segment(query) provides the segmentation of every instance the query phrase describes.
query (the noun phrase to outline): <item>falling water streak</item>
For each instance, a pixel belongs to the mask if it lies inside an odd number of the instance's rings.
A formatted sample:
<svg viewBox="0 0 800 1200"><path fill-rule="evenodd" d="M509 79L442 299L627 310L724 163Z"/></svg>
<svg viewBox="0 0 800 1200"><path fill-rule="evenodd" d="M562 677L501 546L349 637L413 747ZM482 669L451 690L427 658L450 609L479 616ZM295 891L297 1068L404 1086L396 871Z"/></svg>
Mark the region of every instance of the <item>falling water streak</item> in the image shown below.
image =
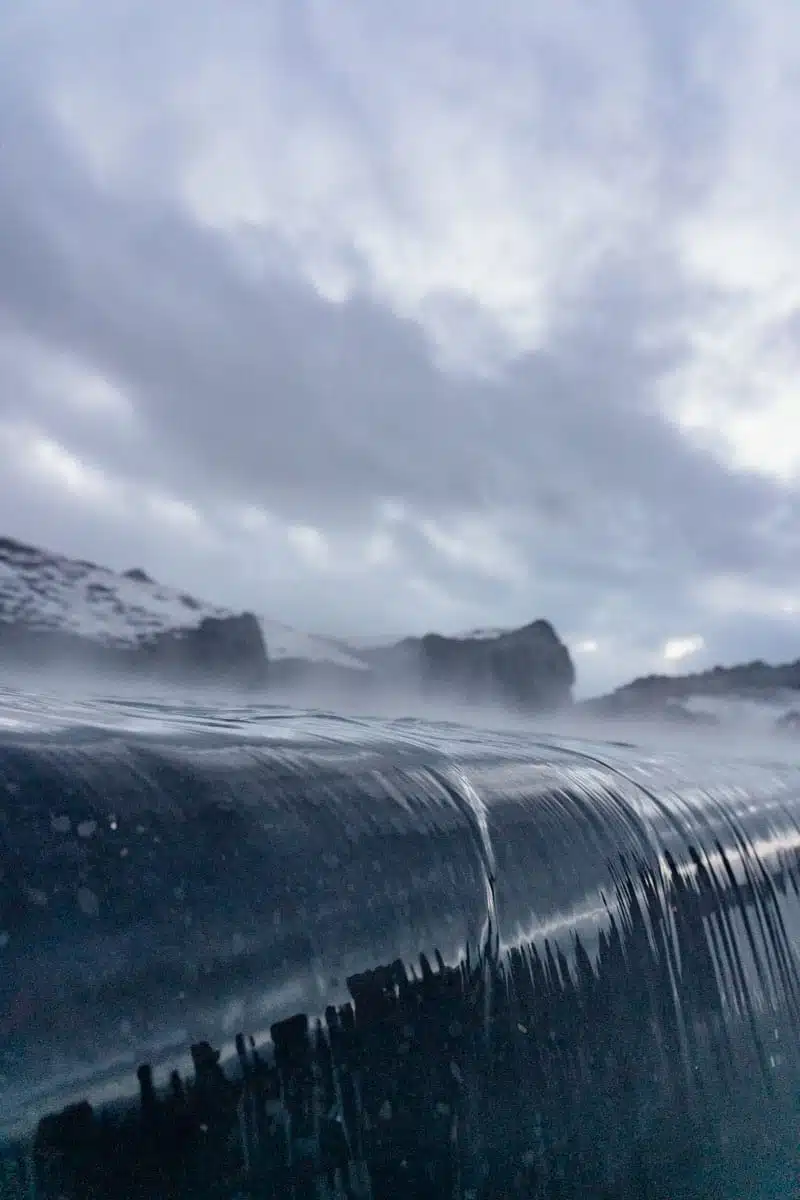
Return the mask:
<svg viewBox="0 0 800 1200"><path fill-rule="evenodd" d="M490 833L487 808L465 772L457 765L449 771L450 781L449 793L466 818L469 827L475 831L475 839L483 867L485 886L486 918L479 940L480 951L484 977L484 1034L488 1046L490 1035L493 970L500 957L499 925L498 921L495 890L497 869Z"/></svg>

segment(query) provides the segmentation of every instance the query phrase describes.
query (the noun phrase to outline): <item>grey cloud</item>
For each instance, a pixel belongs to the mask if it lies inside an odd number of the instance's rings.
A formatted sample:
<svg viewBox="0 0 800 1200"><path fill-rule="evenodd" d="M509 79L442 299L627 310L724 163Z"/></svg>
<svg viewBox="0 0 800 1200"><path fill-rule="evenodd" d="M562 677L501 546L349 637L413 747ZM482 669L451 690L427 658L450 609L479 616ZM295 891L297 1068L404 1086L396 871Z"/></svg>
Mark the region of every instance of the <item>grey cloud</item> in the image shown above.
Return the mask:
<svg viewBox="0 0 800 1200"><path fill-rule="evenodd" d="M285 521L310 523L330 539L335 558L323 580L289 559L256 577L235 566L230 550L192 550L156 526L118 529L85 512L65 535L66 516L17 484L4 483L3 509L51 544L128 566L132 560L169 570L171 579L324 631L419 630L442 618L487 625L547 614L565 634L608 637L630 647L630 661L673 634L701 632L713 652L746 654L747 629L718 623L691 598L698 576L739 572L778 582L790 578L800 535L791 519L793 493L778 484L728 469L691 445L657 411L657 385L686 355L682 320L698 298L683 278L666 236L606 256L581 294L559 317L544 349L519 359L491 380L440 370L423 324L399 317L368 288L335 306L315 293L277 234L249 231L267 267L259 274L245 272L235 242L199 225L141 174L123 190L98 183L20 71L0 89L0 189L0 333L23 334L42 350L65 349L118 384L131 400L138 420L122 432L37 390L27 365L8 370L0 398L0 417L32 420L74 453L116 475L151 482L212 514L227 501L260 505ZM425 536L421 522L430 518L446 528L476 514L494 522L522 565L517 583L447 555ZM401 500L407 515L390 526L395 557L360 575L356 589L335 550L379 527L384 499ZM424 579L448 601L411 609L405 581ZM758 634L766 646L789 647L786 623L772 623ZM673 330L668 340L653 344L652 329ZM257 580L270 594L250 595Z"/></svg>

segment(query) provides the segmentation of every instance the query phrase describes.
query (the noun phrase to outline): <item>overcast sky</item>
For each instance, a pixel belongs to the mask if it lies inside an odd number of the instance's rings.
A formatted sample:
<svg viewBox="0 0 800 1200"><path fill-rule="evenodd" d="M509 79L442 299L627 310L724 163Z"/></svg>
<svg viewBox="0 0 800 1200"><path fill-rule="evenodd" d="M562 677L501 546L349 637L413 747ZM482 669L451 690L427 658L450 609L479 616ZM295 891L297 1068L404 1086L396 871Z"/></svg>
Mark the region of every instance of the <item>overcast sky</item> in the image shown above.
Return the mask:
<svg viewBox="0 0 800 1200"><path fill-rule="evenodd" d="M449 631L549 617L573 650L584 692L653 670L698 669L714 662L800 657L800 6L796 0L558 0L402 0L26 0L0 9L0 532L120 568L142 565L162 581L311 630L339 635Z"/></svg>

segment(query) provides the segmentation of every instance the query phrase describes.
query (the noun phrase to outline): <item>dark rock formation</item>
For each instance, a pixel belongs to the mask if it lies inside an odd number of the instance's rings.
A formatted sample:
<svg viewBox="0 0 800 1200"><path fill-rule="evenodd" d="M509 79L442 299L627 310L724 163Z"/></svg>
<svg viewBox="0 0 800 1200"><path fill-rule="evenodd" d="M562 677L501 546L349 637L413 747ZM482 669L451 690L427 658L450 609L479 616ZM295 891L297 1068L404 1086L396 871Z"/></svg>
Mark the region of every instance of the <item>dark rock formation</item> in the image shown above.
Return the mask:
<svg viewBox="0 0 800 1200"><path fill-rule="evenodd" d="M142 569L137 567L124 571L123 573L123 577L136 582L151 584L155 581Z"/></svg>
<svg viewBox="0 0 800 1200"><path fill-rule="evenodd" d="M371 663L379 678L419 687L427 699L453 699L470 704L498 703L528 711L556 708L571 702L571 690L575 680L575 671L568 650L547 621L538 620L520 629L484 637L448 637L432 633L420 639L409 638L390 648L360 653Z"/></svg>
<svg viewBox="0 0 800 1200"><path fill-rule="evenodd" d="M164 632L147 641L142 641L135 652L148 659L159 672L197 676L210 680L257 686L265 683L267 675L267 650L257 618L251 612L235 616L218 618L205 617L197 627Z"/></svg>
<svg viewBox="0 0 800 1200"><path fill-rule="evenodd" d="M128 645L112 645L64 631L34 628L22 622L0 621L0 659L13 666L27 668L67 668L150 676L174 681L217 682L241 686L259 686L266 682L268 667L267 651L258 622L252 614L220 618L207 617L195 628L169 630Z"/></svg>
<svg viewBox="0 0 800 1200"><path fill-rule="evenodd" d="M0 661L19 666L87 668L110 672L123 671L260 686L266 681L267 651L257 619L249 614L239 615L156 583L140 566L123 573L0 537ZM276 624L276 660L270 666L270 688L294 703L349 700L366 707L401 698L412 706L419 698L470 705L498 704L531 712L570 703L575 674L569 654L548 622L540 620L514 631L463 637L445 637L434 633L370 650L355 649L329 639L308 639L308 658L293 656L293 649L303 653L303 640Z"/></svg>
<svg viewBox="0 0 800 1200"><path fill-rule="evenodd" d="M405 638L397 644L350 651L366 664L368 669L355 669L337 664L286 658L270 663L270 687L296 701L300 695L351 700L368 705L402 697L413 704L414 698L470 705L497 704L526 711L549 709L570 703L575 674L568 650L547 621L539 620L521 629L486 637L448 637L432 633L420 638Z"/></svg>
<svg viewBox="0 0 800 1200"><path fill-rule="evenodd" d="M122 575L87 561L77 560L7 538L0 538L0 661L13 667L86 669L107 673L126 672L248 685L265 683L268 658L259 623L252 614L236 614L156 584L142 567L131 568ZM133 591L127 585L131 580L138 585Z"/></svg>
<svg viewBox="0 0 800 1200"><path fill-rule="evenodd" d="M537 709L558 707L570 702L575 673L568 651L548 622L540 620L516 631L487 638L461 639L427 635L420 644L420 667L423 684L428 691L452 690L471 699L501 700L514 707Z"/></svg>

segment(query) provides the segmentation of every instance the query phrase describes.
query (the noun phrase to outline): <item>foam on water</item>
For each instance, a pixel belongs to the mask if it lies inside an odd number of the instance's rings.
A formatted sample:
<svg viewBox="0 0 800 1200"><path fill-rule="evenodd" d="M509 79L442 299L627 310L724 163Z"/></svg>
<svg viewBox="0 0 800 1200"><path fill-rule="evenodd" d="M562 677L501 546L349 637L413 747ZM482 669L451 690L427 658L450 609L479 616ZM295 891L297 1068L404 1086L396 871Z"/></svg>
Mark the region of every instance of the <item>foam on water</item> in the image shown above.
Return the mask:
<svg viewBox="0 0 800 1200"><path fill-rule="evenodd" d="M7 1195L118 1196L670 1196L789 1194L795 1168L800 1077L800 760L790 743L776 739L752 747L652 731L634 744L411 720L382 721L226 703L173 703L163 698L67 699L6 692L0 716L0 1121L6 1146Z"/></svg>

